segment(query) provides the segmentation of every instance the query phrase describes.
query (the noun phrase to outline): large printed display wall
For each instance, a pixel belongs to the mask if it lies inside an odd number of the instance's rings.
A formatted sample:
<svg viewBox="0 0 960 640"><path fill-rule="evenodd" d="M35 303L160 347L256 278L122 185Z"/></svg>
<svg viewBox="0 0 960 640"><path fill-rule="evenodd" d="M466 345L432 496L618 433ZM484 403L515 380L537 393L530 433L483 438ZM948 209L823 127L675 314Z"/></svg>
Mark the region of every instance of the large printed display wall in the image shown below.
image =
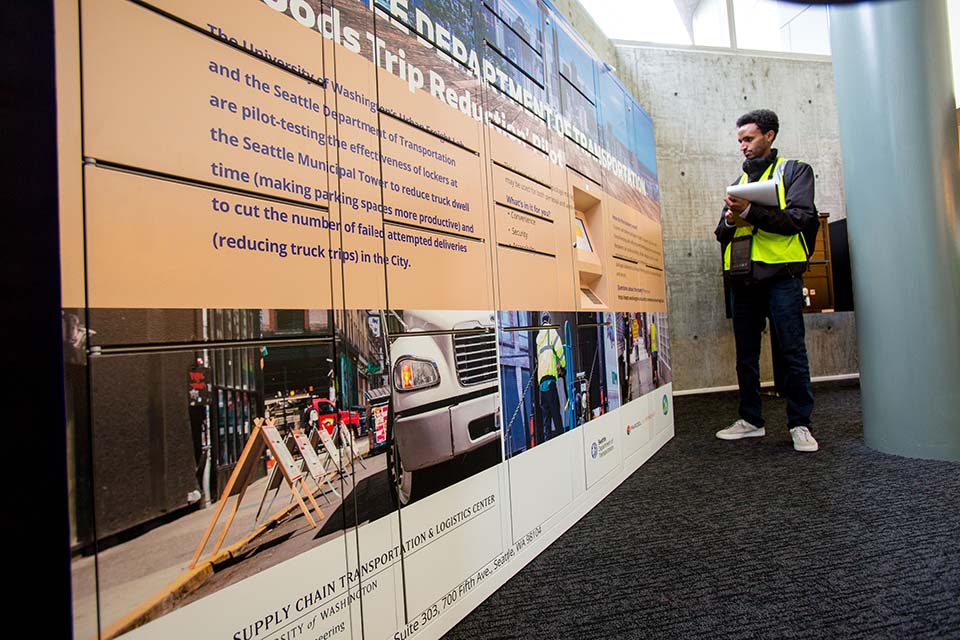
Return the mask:
<svg viewBox="0 0 960 640"><path fill-rule="evenodd" d="M673 436L670 353L652 121L551 4L536 0L57 0L56 9L63 299L75 637L252 640L438 638L596 504Z"/></svg>

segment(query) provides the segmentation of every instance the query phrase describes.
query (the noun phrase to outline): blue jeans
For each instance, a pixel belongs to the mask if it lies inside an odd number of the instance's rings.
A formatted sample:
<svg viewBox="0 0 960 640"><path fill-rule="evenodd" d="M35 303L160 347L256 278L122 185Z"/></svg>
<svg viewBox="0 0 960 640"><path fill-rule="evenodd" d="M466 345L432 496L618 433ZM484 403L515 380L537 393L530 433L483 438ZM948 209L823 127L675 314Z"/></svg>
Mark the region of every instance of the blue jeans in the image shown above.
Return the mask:
<svg viewBox="0 0 960 640"><path fill-rule="evenodd" d="M776 340L780 348L781 366L783 370L783 392L787 400L787 427L809 426L814 403L804 336L802 281L798 276L769 283L761 283L749 286L731 287L730 292L736 350L736 369L738 378L740 401L739 416L758 428L764 425L760 392L760 377L759 360L761 348L761 335L768 316L771 322L772 340Z"/></svg>

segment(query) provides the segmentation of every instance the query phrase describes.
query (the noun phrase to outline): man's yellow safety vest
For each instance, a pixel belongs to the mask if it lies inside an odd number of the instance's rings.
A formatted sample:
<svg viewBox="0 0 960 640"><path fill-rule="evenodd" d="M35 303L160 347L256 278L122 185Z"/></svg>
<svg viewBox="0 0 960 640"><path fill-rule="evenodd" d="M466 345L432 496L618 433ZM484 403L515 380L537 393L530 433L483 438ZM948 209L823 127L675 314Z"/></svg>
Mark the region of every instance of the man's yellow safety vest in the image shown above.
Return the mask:
<svg viewBox="0 0 960 640"><path fill-rule="evenodd" d="M552 376L554 380L558 378L558 367L565 367L565 356L562 342L558 332L552 328L542 328L538 331L536 339L538 375L538 381L547 376Z"/></svg>
<svg viewBox="0 0 960 640"><path fill-rule="evenodd" d="M655 324L651 323L650 326L651 350L653 352L658 351L657 340L657 333Z"/></svg>
<svg viewBox="0 0 960 640"><path fill-rule="evenodd" d="M807 261L808 255L805 242L801 233L790 235L784 235L757 229L755 235L753 225L737 227L733 237L735 238L754 234L751 249L751 261L770 264L798 263ZM771 164L761 176L759 181L770 179L778 181L779 206L781 211L786 208L786 193L783 177L785 165L787 161L783 158L778 158L775 163ZM729 243L724 250L724 270L729 272L731 247ZM739 184L745 184L749 179L745 172L740 179Z"/></svg>

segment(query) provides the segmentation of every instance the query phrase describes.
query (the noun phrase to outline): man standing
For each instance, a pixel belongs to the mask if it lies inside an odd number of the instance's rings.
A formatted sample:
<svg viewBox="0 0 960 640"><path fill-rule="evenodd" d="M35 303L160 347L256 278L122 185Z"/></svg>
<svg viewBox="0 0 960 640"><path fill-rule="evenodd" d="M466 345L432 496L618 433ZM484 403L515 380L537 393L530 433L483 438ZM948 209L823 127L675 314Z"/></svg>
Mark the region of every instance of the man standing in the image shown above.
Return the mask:
<svg viewBox="0 0 960 640"><path fill-rule="evenodd" d="M556 329L550 326L550 313L544 312L541 317L542 328L538 331L535 341L537 352L537 363L543 438L544 442L557 435L562 434L564 430L563 426L559 394L557 386L558 378L564 375L566 363L564 349L560 336Z"/></svg>
<svg viewBox="0 0 960 640"><path fill-rule="evenodd" d="M735 184L771 180L776 183L779 206L766 206L728 195L715 235L723 248L724 276L729 285L736 350L736 367L740 394L739 420L715 434L719 439L734 440L765 435L761 404L759 361L762 331L769 316L772 335L779 345L784 378L783 391L787 401L787 423L796 451L813 452L819 448L809 429L814 402L804 338L802 279L819 225L814 199L814 175L810 166L799 161L782 159L772 145L779 131L778 116L770 110L762 109L743 114L736 122L738 139L744 156L743 173Z"/></svg>
<svg viewBox="0 0 960 640"><path fill-rule="evenodd" d="M301 417L300 426L300 430L305 434L309 434L312 428L314 428L318 426L319 413L312 403L312 397L308 399Z"/></svg>

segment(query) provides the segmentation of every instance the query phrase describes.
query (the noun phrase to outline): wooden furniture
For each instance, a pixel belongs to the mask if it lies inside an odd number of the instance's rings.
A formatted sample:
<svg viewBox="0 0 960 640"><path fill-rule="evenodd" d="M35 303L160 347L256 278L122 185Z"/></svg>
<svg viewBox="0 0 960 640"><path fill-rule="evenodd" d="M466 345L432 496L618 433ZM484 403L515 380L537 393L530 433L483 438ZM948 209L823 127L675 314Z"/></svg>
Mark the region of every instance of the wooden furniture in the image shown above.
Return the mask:
<svg viewBox="0 0 960 640"><path fill-rule="evenodd" d="M829 213L819 212L820 227L815 248L810 260L808 271L804 273L803 280L805 290L804 305L804 313L830 312L834 311L834 293L829 230L828 225Z"/></svg>

